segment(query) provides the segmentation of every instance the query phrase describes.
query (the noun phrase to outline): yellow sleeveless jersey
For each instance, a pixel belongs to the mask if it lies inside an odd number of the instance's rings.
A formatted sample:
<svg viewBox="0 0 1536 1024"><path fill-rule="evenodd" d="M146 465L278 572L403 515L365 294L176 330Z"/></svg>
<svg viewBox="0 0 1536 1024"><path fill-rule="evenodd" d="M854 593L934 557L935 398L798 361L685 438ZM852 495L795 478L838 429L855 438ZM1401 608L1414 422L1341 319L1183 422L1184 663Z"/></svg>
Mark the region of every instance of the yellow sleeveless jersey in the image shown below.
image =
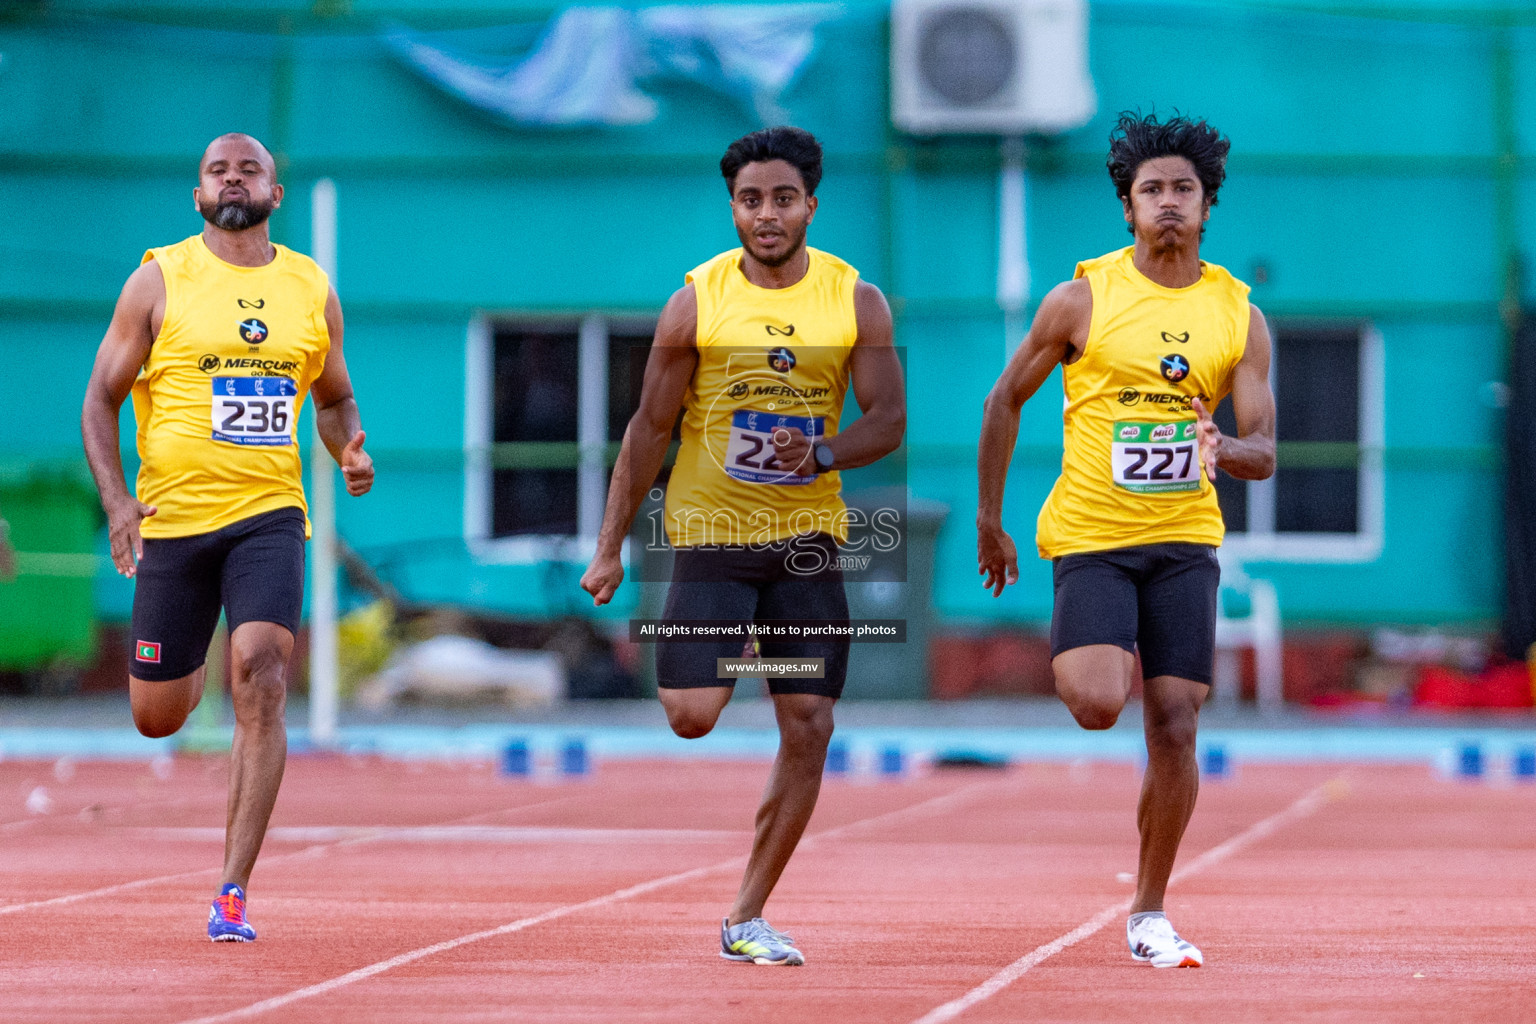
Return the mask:
<svg viewBox="0 0 1536 1024"><path fill-rule="evenodd" d="M699 360L686 398L679 453L666 493L666 526L670 543L678 547L714 544L763 544L817 531L846 541L848 525L837 471L806 477L776 468L772 460L774 430L795 427L810 438L835 436L849 381L848 358L858 334L854 297L858 271L832 255L810 248L808 274L790 287L769 290L750 283L740 268L741 248L720 255L689 272L685 280L694 285L698 313L696 342Z"/></svg>
<svg viewBox="0 0 1536 1024"><path fill-rule="evenodd" d="M1133 264L1133 246L1078 265L1075 277L1089 280L1093 304L1091 325L1083 356L1063 369L1065 400L1063 469L1038 518L1037 545L1042 558L1175 541L1219 546L1225 532L1214 488L1201 472L1192 399L1197 398L1212 412L1230 391L1233 372L1245 349L1250 316L1248 287L1219 266L1203 262L1200 281L1186 288L1165 288L1142 275Z"/></svg>
<svg viewBox="0 0 1536 1024"><path fill-rule="evenodd" d="M250 516L285 507L306 509L296 431L300 409L313 381L323 369L330 342L324 311L329 289L328 278L312 260L278 244L273 262L261 267L240 267L222 261L198 234L174 245L148 250L143 261L157 260L166 284L164 321L132 390L141 467L136 488L138 500L158 507L158 513L141 523L144 537L165 538L208 533Z"/></svg>

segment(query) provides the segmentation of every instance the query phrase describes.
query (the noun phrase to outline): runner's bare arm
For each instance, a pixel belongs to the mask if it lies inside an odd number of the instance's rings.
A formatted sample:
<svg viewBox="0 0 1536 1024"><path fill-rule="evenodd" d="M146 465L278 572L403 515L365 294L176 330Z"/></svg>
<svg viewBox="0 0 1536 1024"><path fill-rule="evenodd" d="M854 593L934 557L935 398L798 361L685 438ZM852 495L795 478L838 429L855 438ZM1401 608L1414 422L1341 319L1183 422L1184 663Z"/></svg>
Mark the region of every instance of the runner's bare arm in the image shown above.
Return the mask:
<svg viewBox="0 0 1536 1024"><path fill-rule="evenodd" d="M156 509L138 501L125 482L120 455L119 412L148 356L163 319L166 290L159 261L150 260L132 273L122 290L111 321L97 354L83 400L81 425L84 450L108 520L112 561L121 575L132 577L143 551L139 525L143 518L155 514Z"/></svg>
<svg viewBox="0 0 1536 1024"><path fill-rule="evenodd" d="M1199 419L1201 455L1207 477L1214 482L1217 467L1237 478L1251 480L1266 479L1274 473L1276 456L1275 403L1269 382L1271 342L1265 319L1256 306L1250 306L1250 324L1244 352L1234 371L1231 399L1238 432L1237 438L1223 435L1199 399L1192 403Z"/></svg>
<svg viewBox="0 0 1536 1024"><path fill-rule="evenodd" d="M978 566L986 587L996 596L1018 578L1016 546L1001 524L1002 508L1007 471L1017 439L1020 411L1058 364L1069 362L1086 343L1092 312L1092 288L1084 278L1059 284L1043 299L1023 343L1016 350L985 401L978 455Z"/></svg>
<svg viewBox="0 0 1536 1024"><path fill-rule="evenodd" d="M373 484L374 470L371 456L362 449L366 436L361 427L359 410L353 392L343 350L344 321L338 296L333 287L328 294L325 309L325 317L330 341L325 366L311 387L318 430L324 444L342 470L348 493L356 497L367 493Z"/></svg>
<svg viewBox="0 0 1536 1024"><path fill-rule="evenodd" d="M597 551L580 584L594 598L594 607L608 602L623 579L620 548L636 513L661 468L675 424L697 365L697 301L692 283L675 292L662 311L645 370L639 406L627 427L610 481L604 519L597 542Z"/></svg>
<svg viewBox="0 0 1536 1024"><path fill-rule="evenodd" d="M849 356L853 391L863 415L825 443L833 452L833 470L849 469L871 464L898 448L905 430L906 412L903 370L894 348L892 315L886 299L876 286L860 280L854 289L858 336ZM795 429L777 431L774 440L777 464L804 477L818 472L812 453L812 441Z"/></svg>

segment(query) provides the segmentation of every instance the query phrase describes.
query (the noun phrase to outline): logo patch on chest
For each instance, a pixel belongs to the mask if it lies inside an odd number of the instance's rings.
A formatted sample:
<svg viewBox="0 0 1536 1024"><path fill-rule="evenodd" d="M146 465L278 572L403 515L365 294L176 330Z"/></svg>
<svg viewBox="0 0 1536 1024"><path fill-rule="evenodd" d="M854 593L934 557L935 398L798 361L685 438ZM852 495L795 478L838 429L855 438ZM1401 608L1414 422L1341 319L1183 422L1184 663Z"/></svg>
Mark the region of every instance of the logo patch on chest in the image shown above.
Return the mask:
<svg viewBox="0 0 1536 1024"><path fill-rule="evenodd" d="M1163 356L1159 364L1161 375L1170 382L1177 383L1185 379L1190 371L1190 362L1181 355L1175 354Z"/></svg>
<svg viewBox="0 0 1536 1024"><path fill-rule="evenodd" d="M790 349L782 346L771 350L767 354L768 363L771 369L778 373L789 373L796 364L796 357Z"/></svg>
<svg viewBox="0 0 1536 1024"><path fill-rule="evenodd" d="M247 344L258 345L268 338L268 329L266 324L260 320L253 317L239 323L238 328L240 336Z"/></svg>

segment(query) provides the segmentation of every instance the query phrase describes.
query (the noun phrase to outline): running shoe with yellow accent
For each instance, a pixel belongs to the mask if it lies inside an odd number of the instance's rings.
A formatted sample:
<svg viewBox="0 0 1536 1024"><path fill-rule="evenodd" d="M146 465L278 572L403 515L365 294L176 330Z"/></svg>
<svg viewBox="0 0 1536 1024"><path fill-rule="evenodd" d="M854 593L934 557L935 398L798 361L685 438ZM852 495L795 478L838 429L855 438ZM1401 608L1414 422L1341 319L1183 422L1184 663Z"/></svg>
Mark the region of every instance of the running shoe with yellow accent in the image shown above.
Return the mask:
<svg viewBox="0 0 1536 1024"><path fill-rule="evenodd" d="M753 963L757 965L804 965L804 955L795 947L789 936L775 929L759 916L735 926L730 926L728 918L722 920L721 957L726 959Z"/></svg>
<svg viewBox="0 0 1536 1024"><path fill-rule="evenodd" d="M1131 916L1127 923L1127 941L1134 958L1159 968L1182 967L1201 967L1204 961L1200 950L1177 934L1164 914L1156 912L1148 912Z"/></svg>
<svg viewBox="0 0 1536 1024"><path fill-rule="evenodd" d="M245 893L239 885L225 883L220 894L213 900L208 923L208 935L212 942L249 942L256 940L256 931L245 918Z"/></svg>

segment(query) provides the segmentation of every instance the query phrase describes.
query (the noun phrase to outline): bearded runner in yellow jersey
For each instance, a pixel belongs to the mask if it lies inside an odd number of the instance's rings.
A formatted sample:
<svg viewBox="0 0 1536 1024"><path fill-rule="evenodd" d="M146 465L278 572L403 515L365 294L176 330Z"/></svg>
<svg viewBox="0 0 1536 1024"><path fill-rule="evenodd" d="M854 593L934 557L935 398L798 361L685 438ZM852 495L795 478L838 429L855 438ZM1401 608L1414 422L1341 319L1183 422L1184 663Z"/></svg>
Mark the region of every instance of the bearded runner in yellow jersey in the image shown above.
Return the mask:
<svg viewBox="0 0 1536 1024"><path fill-rule="evenodd" d="M374 476L342 351L342 314L335 291L313 260L270 242L267 219L283 198L271 154L253 137L232 133L214 140L202 157L194 200L206 223L199 235L150 252L125 285L87 387L81 422L85 449L108 519L112 556L119 573L136 578L129 683L134 724L148 737L167 736L181 727L203 693L206 652L222 606L230 629L231 695L236 718L222 886L210 910L208 934L215 941L252 941L256 932L246 917L245 892L282 779L287 750L283 717L288 665L301 615L307 522L296 428L303 401L313 393L319 430L354 496L368 492ZM141 469L133 492L125 484L119 451L118 412L132 391Z"/></svg>
<svg viewBox="0 0 1536 1024"><path fill-rule="evenodd" d="M722 254L690 272L661 315L646 371L639 409L629 423L613 476L596 555L580 582L599 606L609 601L624 577L619 550L642 500L661 468L674 423L683 412L682 443L666 493L666 528L676 553L665 618L748 622L783 619L847 622L848 608L836 554L848 530L836 471L870 464L898 447L906 423L902 373L892 342L892 319L883 295L844 262L804 245L821 175L821 147L809 133L789 126L753 132L731 144L721 162L741 248ZM814 809L833 723L833 705L843 690L849 647L847 639L760 642L763 658L821 663L816 678L769 674L781 740L743 881L720 932L723 958L764 965L804 964L802 951L760 916ZM668 640L656 643L659 693L673 731L687 739L708 734L731 696L736 674L717 665L742 656L742 639L703 642ZM843 431L838 421L849 381L863 416Z"/></svg>
<svg viewBox="0 0 1536 1024"><path fill-rule="evenodd" d="M1229 142L1203 121L1122 114L1111 138L1108 166L1135 245L1079 265L1074 280L1056 287L1043 300L1027 336L987 398L979 454L978 563L995 596L1018 577L1016 547L1001 524L1004 485L1022 408L1059 363L1066 397L1063 471L1039 515L1036 544L1042 557L1053 559L1052 663L1060 696L1084 729L1107 729L1115 723L1132 689L1137 651L1144 675L1143 712L1148 758L1138 816L1141 844L1137 891L1126 927L1131 955L1159 967L1201 966L1202 953L1176 933L1163 912L1165 890L1198 789L1195 743L1198 714L1211 681L1219 572L1215 552L1224 532L1213 484L1218 469L1242 479L1264 479L1275 469L1275 412L1269 384L1270 340L1263 317L1247 300L1248 288L1221 268L1199 260L1201 234L1224 178ZM1223 436L1210 413L1230 395L1239 437Z"/></svg>

